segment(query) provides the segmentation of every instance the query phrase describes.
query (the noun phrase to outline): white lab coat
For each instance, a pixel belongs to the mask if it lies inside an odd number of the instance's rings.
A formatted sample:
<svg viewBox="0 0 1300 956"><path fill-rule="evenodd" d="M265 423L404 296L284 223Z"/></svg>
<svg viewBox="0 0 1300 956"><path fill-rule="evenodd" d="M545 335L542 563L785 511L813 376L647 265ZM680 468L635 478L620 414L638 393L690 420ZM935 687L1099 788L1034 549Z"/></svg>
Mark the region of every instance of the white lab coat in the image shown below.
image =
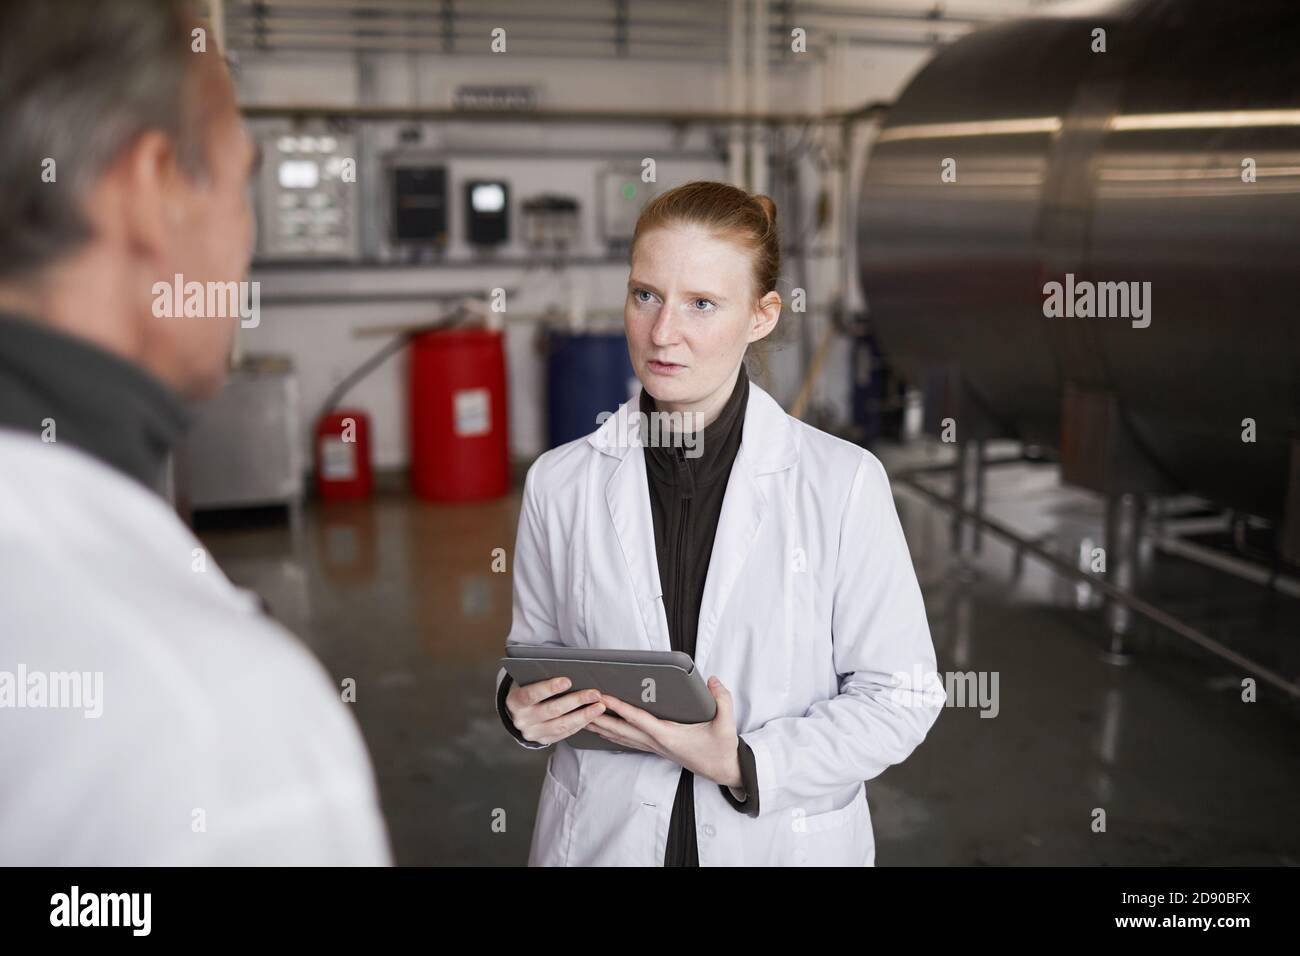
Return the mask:
<svg viewBox="0 0 1300 956"><path fill-rule="evenodd" d="M92 707L39 707L40 696L0 702L0 865L387 864L391 859L370 763L355 721L334 683L299 641L260 612L255 596L232 585L166 502L108 466L75 449L9 430L0 430L0 681L26 673L29 691L53 673L102 674L102 698Z"/></svg>
<svg viewBox="0 0 1300 956"><path fill-rule="evenodd" d="M945 703L922 599L884 469L871 453L789 417L768 394L751 381L742 438L722 506L700 611L695 659L702 678L717 674L733 695L739 732L754 752L760 798L757 818L729 806L716 783L697 775L693 780L700 865L874 865L875 843L864 783L906 758L923 739ZM513 568L514 584L511 644L671 650L658 570L637 402L634 397L591 435L544 453L526 476ZM582 750L561 742L553 746L541 791L529 861L531 865L662 865L680 766L655 754Z"/></svg>

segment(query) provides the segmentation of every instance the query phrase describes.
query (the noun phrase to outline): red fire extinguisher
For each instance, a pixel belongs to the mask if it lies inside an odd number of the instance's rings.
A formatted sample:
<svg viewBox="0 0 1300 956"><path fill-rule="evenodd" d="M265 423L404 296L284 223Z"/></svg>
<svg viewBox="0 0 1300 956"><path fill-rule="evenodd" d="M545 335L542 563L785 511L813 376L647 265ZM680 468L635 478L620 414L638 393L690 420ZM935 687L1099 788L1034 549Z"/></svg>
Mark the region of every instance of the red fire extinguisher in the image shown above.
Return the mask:
<svg viewBox="0 0 1300 956"><path fill-rule="evenodd" d="M317 490L323 499L332 500L364 498L370 496L373 484L370 450L370 429L368 416L364 412L353 409L336 409L321 417L317 425L314 442L314 458Z"/></svg>
<svg viewBox="0 0 1300 956"><path fill-rule="evenodd" d="M430 333L446 330L471 316L463 307L435 321L402 332L347 375L328 393L316 421L313 450L317 487L323 499L351 499L368 497L373 490L369 417L360 410L336 407L347 392L391 355ZM491 407L488 444L499 445L502 479L498 490L493 482L475 481L473 490L479 497L505 493L507 488L504 404L504 361L501 353L500 334L496 332L494 343L499 379L494 402L481 386L469 390L469 394L455 393L457 420L462 430L481 437L483 421ZM426 403L413 401L416 435L424 435L430 429L423 427L422 418ZM413 455L413 473L423 475L421 464L432 456L420 453L424 446L418 443ZM452 490L459 493L445 496L449 499L475 497L458 484ZM465 453L456 459L472 460L470 468L484 456L481 451L477 457ZM454 479L462 479L463 468L452 470ZM425 376L412 374L413 381L424 384ZM445 378L458 380L464 376L447 372ZM413 386L413 395L422 395L422 385ZM423 493L421 481L415 480L416 491ZM476 366L491 367L491 363L480 362ZM477 470L470 477L479 478ZM434 405L441 410L443 402Z"/></svg>

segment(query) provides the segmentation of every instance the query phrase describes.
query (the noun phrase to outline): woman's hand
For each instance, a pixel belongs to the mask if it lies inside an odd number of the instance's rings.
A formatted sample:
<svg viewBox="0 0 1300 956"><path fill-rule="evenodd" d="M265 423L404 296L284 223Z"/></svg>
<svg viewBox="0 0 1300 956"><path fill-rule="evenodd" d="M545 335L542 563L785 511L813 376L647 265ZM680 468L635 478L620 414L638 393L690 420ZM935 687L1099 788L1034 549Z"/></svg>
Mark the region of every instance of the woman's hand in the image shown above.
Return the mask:
<svg viewBox="0 0 1300 956"><path fill-rule="evenodd" d="M593 689L574 692L551 700L547 699L570 688L572 683L568 677L558 677L523 685L515 684L505 697L506 708L515 726L526 740L547 745L560 741L585 728L605 711L600 692Z"/></svg>
<svg viewBox="0 0 1300 956"><path fill-rule="evenodd" d="M739 788L743 785L737 751L738 741L731 694L716 676L709 679L708 686L717 704L716 716L709 723L685 724L659 719L646 711L604 693L599 697L611 712L594 718L587 728L608 740L630 748L658 754L697 774L724 786Z"/></svg>

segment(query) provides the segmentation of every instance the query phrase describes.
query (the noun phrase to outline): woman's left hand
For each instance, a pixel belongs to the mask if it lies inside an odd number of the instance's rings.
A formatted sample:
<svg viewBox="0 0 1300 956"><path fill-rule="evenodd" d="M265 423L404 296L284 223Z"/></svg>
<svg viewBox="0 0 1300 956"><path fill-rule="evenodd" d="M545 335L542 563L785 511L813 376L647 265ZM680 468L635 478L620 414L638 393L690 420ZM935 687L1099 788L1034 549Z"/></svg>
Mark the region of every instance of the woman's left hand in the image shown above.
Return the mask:
<svg viewBox="0 0 1300 956"><path fill-rule="evenodd" d="M708 723L684 724L658 718L644 710L602 692L601 699L608 710L587 724L586 728L615 743L634 749L658 754L701 776L721 785L737 788L743 785L738 756L738 739L731 694L716 676L710 678L707 685L717 704L716 716Z"/></svg>

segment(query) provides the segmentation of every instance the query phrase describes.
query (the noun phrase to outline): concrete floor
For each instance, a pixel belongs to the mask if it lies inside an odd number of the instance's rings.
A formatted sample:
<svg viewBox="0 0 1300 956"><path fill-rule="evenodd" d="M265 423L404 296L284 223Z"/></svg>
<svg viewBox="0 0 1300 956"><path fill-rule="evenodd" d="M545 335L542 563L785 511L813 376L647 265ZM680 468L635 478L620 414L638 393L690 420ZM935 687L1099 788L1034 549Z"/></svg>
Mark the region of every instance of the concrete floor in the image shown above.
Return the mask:
<svg viewBox="0 0 1300 956"><path fill-rule="evenodd" d="M1028 558L1015 574L1012 550L986 537L979 555L953 555L947 516L910 489L896 488L895 497L924 592L941 671L998 673L997 716L986 719L978 706L948 707L912 758L868 784L880 865L1300 865L1298 708L1261 682L1258 703L1242 703L1239 671L1178 638L1135 621L1124 666L1105 661L1108 631L1095 599ZM390 491L364 503L310 504L298 535L282 520L203 530L203 538L231 579L260 592L283 623L303 637L336 679L357 679L355 712L372 754L397 861L402 864L523 864L546 756L517 747L501 727L493 706L494 676L510 621L510 574L491 572L493 548L513 548L519 486L506 500L444 507ZM1300 600L1148 548L1138 570L1138 588L1156 603L1294 679L1300 672ZM989 470L988 513L1073 555L1081 538L1099 539L1102 511L1097 497L1060 486L1051 465L1008 465ZM876 451L891 469L918 458L916 448ZM1106 809L1106 833L1092 832L1093 809ZM506 832L493 832L495 809L505 810Z"/></svg>

